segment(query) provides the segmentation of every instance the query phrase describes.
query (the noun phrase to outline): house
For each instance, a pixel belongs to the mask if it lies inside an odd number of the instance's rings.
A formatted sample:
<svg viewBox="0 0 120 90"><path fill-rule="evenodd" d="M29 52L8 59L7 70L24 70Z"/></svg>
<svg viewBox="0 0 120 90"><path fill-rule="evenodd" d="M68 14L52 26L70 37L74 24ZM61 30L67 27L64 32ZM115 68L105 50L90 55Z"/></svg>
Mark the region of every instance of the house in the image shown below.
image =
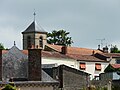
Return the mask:
<svg viewBox="0 0 120 90"><path fill-rule="evenodd" d="M95 56L96 57L100 59L103 59L107 61L111 64L120 64L120 54L118 53L96 53Z"/></svg>
<svg viewBox="0 0 120 90"><path fill-rule="evenodd" d="M60 53L59 52L47 51L42 50L42 62L41 63L45 65L51 65L51 64L55 66L56 67L62 64L66 65L70 67L77 68L77 61L72 58L70 58L70 57ZM28 50L22 50L23 53L27 55L28 55Z"/></svg>
<svg viewBox="0 0 120 90"><path fill-rule="evenodd" d="M50 77L47 73L42 70L41 65L42 67L41 62L41 49L29 49L28 52L28 56L26 55L14 45L11 49L7 51L5 50L0 50L0 81L1 79L0 85L1 87L5 85L4 84L8 83L10 78L13 78L15 84L17 88L20 88L20 90L27 90L25 89L34 90L32 89L39 90L56 90L58 88L59 82Z"/></svg>
<svg viewBox="0 0 120 90"><path fill-rule="evenodd" d="M105 69L105 73L102 73L100 79L101 77L101 81L102 79L107 80L120 80L120 69L119 71L120 67L120 64L109 64L107 68Z"/></svg>
<svg viewBox="0 0 120 90"><path fill-rule="evenodd" d="M120 64L109 64L107 68L105 69L105 73L101 73L100 76L100 81L101 85L108 85L106 84L111 83L113 89L114 87L114 90L119 90L120 88L119 84L120 82Z"/></svg>
<svg viewBox="0 0 120 90"><path fill-rule="evenodd" d="M45 48L45 50L51 51L58 52L71 58L75 61L75 64L74 65L76 69L86 72L91 74L90 79L92 80L94 78L99 77L99 74L104 72L104 69L108 66L109 62L104 59L97 58L95 55L96 55L96 53L102 54L103 52L99 50L90 49L86 48L72 47L66 47L57 45L53 45L47 44ZM70 66L68 62L67 65L68 66Z"/></svg>
<svg viewBox="0 0 120 90"><path fill-rule="evenodd" d="M90 78L91 80L94 79L99 79L99 74L104 72L104 70L108 65L109 62L106 61L95 57L94 55L81 55L73 54L69 54L70 57L75 59L76 61L77 59L78 65L78 69L80 70L91 74Z"/></svg>

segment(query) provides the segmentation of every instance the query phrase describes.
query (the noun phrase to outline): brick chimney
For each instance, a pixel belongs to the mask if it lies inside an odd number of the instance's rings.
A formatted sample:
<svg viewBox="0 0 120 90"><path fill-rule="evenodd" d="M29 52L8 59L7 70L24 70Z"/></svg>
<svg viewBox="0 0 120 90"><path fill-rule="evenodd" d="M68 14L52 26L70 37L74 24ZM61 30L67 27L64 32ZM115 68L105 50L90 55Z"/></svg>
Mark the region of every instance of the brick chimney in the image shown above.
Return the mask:
<svg viewBox="0 0 120 90"><path fill-rule="evenodd" d="M67 54L67 46L62 46L61 51L62 54Z"/></svg>
<svg viewBox="0 0 120 90"><path fill-rule="evenodd" d="M28 49L28 80L31 81L41 81L42 76L41 63L41 50L43 49Z"/></svg>
<svg viewBox="0 0 120 90"><path fill-rule="evenodd" d="M2 81L2 49L0 49L0 81Z"/></svg>

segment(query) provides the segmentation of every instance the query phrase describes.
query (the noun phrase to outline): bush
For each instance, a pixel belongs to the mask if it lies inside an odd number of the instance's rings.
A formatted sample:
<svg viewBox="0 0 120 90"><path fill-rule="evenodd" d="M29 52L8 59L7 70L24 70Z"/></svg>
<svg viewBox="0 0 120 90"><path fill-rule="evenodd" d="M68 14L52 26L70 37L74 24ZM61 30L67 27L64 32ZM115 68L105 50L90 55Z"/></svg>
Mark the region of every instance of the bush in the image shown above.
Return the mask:
<svg viewBox="0 0 120 90"><path fill-rule="evenodd" d="M8 84L1 90L16 90L16 87L11 86L13 85Z"/></svg>

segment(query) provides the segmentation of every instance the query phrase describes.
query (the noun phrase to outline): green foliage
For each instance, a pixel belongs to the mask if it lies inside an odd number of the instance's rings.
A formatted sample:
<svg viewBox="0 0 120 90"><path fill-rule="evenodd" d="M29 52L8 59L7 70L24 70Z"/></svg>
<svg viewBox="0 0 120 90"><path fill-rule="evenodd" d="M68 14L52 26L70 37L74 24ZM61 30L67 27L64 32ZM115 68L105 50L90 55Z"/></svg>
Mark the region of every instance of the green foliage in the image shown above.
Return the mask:
<svg viewBox="0 0 120 90"><path fill-rule="evenodd" d="M115 72L120 71L120 68L113 68L109 63L109 66L103 71L106 72Z"/></svg>
<svg viewBox="0 0 120 90"><path fill-rule="evenodd" d="M64 31L66 30L59 30L57 31L56 30L52 31L52 32L47 34L47 42L50 44L60 45L65 46L71 46L71 45L73 42L71 37L68 37L69 33L69 32Z"/></svg>
<svg viewBox="0 0 120 90"><path fill-rule="evenodd" d="M120 53L120 49L119 51L116 45L112 47L111 46L110 51L112 53Z"/></svg>
<svg viewBox="0 0 120 90"><path fill-rule="evenodd" d="M1 42L0 45L0 49L5 49L3 44Z"/></svg>
<svg viewBox="0 0 120 90"><path fill-rule="evenodd" d="M16 87L11 86L13 85L8 84L1 90L16 90Z"/></svg>
<svg viewBox="0 0 120 90"><path fill-rule="evenodd" d="M113 85L112 90L120 90L120 86L114 86Z"/></svg>

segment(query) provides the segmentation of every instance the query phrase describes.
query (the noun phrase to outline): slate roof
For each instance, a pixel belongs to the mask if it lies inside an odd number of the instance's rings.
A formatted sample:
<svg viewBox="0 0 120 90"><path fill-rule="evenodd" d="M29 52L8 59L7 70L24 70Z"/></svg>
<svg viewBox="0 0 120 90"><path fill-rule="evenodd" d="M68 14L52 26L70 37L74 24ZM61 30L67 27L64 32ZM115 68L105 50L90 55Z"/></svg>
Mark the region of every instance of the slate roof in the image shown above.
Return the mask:
<svg viewBox="0 0 120 90"><path fill-rule="evenodd" d="M94 50L94 53L103 53L99 50L98 50L86 48L72 47L68 46L67 49L67 54L74 54L87 55L92 55L93 53ZM54 45L48 44L46 46L58 52L62 52L61 51L62 46L58 45Z"/></svg>
<svg viewBox="0 0 120 90"><path fill-rule="evenodd" d="M27 55L24 54L14 45L11 49L7 51L8 50L4 50L2 51L3 55L2 57L5 58L9 57L8 58L10 57L13 58L13 57L17 59L23 59L21 58L26 59L27 59Z"/></svg>
<svg viewBox="0 0 120 90"><path fill-rule="evenodd" d="M3 79L6 80L6 79L11 77L20 78L26 78L27 77L27 73L24 72L27 72L27 55L23 54L16 46L14 46L9 50L7 51L9 52L3 51L4 54L2 54L2 58L3 70L2 69L3 75Z"/></svg>
<svg viewBox="0 0 120 90"><path fill-rule="evenodd" d="M43 33L47 33L40 25L39 27L36 21L33 21L27 28L26 30L21 33L29 33L34 32Z"/></svg>
<svg viewBox="0 0 120 90"><path fill-rule="evenodd" d="M48 82L57 82L57 81L50 77L46 72L42 70L42 81L45 82L45 81Z"/></svg>
<svg viewBox="0 0 120 90"><path fill-rule="evenodd" d="M6 79L11 77L16 78L26 78L27 80L28 66L28 56L25 54L15 46L14 46L9 50L8 51L4 50L2 52L3 68L3 77L5 81ZM58 83L57 81L50 77L47 73L42 70L42 81L37 82L39 83L43 82L46 83ZM28 84L28 82L31 83L36 83L36 81L32 81L32 82L27 81Z"/></svg>

